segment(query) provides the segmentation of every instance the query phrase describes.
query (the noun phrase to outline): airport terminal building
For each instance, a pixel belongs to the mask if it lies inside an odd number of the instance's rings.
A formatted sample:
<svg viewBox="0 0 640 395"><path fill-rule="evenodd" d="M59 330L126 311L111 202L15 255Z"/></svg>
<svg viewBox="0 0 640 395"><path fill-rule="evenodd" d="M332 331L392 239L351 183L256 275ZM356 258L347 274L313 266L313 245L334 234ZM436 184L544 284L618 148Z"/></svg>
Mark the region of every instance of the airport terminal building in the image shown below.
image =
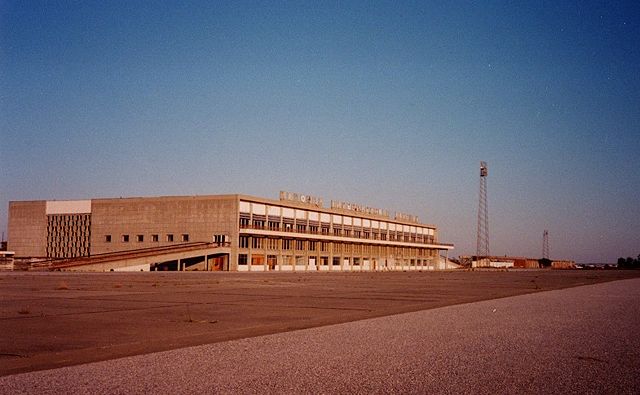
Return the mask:
<svg viewBox="0 0 640 395"><path fill-rule="evenodd" d="M440 252L452 249L454 245L439 243L437 227L420 223L417 217L400 213L391 218L387 211L350 203L331 201L330 208L325 208L321 198L282 191L279 200L242 195L225 195L115 198L65 201L12 201L9 205L9 228L8 249L15 253L16 258L40 258L52 261L66 259L109 257L125 253L131 258L137 254L147 258L136 261L136 270L219 270L242 271L370 271L393 270L432 270L438 268ZM168 254L179 249L203 251L199 256Z"/></svg>

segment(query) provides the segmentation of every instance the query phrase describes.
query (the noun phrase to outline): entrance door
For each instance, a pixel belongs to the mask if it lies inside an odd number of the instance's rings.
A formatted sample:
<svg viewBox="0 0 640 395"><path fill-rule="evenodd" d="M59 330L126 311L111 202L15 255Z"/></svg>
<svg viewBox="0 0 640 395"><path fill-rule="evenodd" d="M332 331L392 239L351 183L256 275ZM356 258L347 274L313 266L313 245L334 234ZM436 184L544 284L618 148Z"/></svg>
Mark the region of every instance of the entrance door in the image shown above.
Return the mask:
<svg viewBox="0 0 640 395"><path fill-rule="evenodd" d="M212 258L211 263L210 270L213 271L222 271L224 266L224 256L218 256Z"/></svg>

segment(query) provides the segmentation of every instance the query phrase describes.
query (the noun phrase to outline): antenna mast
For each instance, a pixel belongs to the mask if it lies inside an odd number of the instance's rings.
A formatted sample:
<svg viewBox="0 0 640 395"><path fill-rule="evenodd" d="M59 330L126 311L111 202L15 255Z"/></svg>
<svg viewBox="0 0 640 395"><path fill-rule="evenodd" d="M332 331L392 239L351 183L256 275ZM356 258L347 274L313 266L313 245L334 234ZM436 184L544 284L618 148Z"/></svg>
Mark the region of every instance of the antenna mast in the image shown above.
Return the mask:
<svg viewBox="0 0 640 395"><path fill-rule="evenodd" d="M549 234L548 230L545 229L543 233L543 251L542 256L543 254L543 259L550 259L549 244Z"/></svg>
<svg viewBox="0 0 640 395"><path fill-rule="evenodd" d="M476 253L478 266L488 266L490 262L488 258L490 254L489 245L488 211L487 200L487 182L488 170L487 163L481 160L480 165L480 179L479 202L478 214L477 237L477 249Z"/></svg>

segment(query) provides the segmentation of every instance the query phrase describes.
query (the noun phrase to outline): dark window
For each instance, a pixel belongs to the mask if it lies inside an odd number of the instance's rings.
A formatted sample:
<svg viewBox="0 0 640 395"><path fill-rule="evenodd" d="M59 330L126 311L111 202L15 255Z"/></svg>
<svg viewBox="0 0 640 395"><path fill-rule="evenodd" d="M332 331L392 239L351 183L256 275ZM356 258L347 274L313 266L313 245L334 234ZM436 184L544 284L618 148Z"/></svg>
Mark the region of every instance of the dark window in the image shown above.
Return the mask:
<svg viewBox="0 0 640 395"><path fill-rule="evenodd" d="M257 249L261 249L263 246L263 238L256 237L252 237L252 248Z"/></svg>
<svg viewBox="0 0 640 395"><path fill-rule="evenodd" d="M126 243L127 242L129 242L129 236L128 234L126 235L122 235L122 241Z"/></svg>
<svg viewBox="0 0 640 395"><path fill-rule="evenodd" d="M143 242L144 240L144 236L142 235L137 235L136 237L136 241L139 242Z"/></svg>
<svg viewBox="0 0 640 395"><path fill-rule="evenodd" d="M238 257L238 264L241 265L247 265L247 255L245 254L239 254Z"/></svg>
<svg viewBox="0 0 640 395"><path fill-rule="evenodd" d="M182 234L182 242L188 242L189 240L189 235L187 234Z"/></svg>
<svg viewBox="0 0 640 395"><path fill-rule="evenodd" d="M249 244L249 237L247 236L240 236L239 243L239 247L242 248L248 248Z"/></svg>
<svg viewBox="0 0 640 395"><path fill-rule="evenodd" d="M173 242L174 240L174 235L172 234L167 234L167 242Z"/></svg>
<svg viewBox="0 0 640 395"><path fill-rule="evenodd" d="M111 235L105 235L105 242L107 243L111 243L112 239L111 240Z"/></svg>
<svg viewBox="0 0 640 395"><path fill-rule="evenodd" d="M155 234L153 234L152 237L152 241L154 242L158 242L159 240L159 235Z"/></svg>
<svg viewBox="0 0 640 395"><path fill-rule="evenodd" d="M282 249L285 250L291 250L291 240L289 239L284 239L282 245Z"/></svg>

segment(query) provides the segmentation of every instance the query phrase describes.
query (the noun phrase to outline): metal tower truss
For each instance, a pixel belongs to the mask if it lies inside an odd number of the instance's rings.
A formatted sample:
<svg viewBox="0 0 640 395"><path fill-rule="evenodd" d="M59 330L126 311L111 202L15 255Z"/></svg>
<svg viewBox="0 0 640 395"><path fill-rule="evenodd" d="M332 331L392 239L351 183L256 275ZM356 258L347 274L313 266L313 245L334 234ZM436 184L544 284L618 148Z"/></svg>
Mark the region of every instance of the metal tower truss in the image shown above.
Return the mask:
<svg viewBox="0 0 640 395"><path fill-rule="evenodd" d="M543 235L543 251L542 255L544 259L550 259L549 242L549 234L548 230L544 230Z"/></svg>
<svg viewBox="0 0 640 395"><path fill-rule="evenodd" d="M478 212L477 235L477 249L476 253L477 257L477 266L488 266L490 262L488 258L490 254L489 243L488 212L487 197L487 182L488 170L487 163L481 160L480 165L480 180L479 203Z"/></svg>

